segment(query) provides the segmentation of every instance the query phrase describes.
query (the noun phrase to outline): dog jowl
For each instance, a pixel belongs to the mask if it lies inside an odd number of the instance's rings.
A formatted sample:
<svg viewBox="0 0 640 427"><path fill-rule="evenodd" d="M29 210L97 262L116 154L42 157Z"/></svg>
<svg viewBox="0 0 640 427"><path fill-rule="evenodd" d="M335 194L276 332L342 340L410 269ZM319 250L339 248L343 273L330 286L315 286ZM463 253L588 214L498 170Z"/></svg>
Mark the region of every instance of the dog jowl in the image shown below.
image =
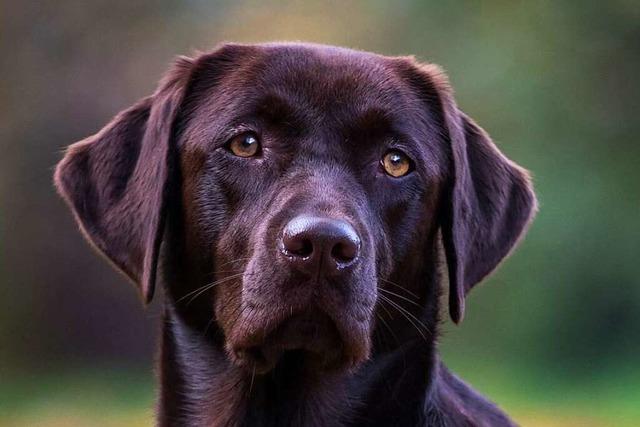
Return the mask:
<svg viewBox="0 0 640 427"><path fill-rule="evenodd" d="M440 266L446 264L449 286L449 314L456 323L462 320L466 293L494 269L513 248L534 214L536 204L527 173L501 154L485 132L456 106L446 78L438 67L406 57L391 57L327 46L296 44L226 45L196 58L179 58L154 93L123 112L97 134L71 146L56 170L56 187L68 203L86 238L138 286L145 301L151 301L157 281L164 285L166 306L160 373L162 381L159 416L162 425L260 425L307 424L384 425L386 419L410 425L457 423L476 425L510 423L494 406L469 390L437 361L434 350L441 289ZM400 403L380 392L383 383L400 387L413 397ZM408 356L419 373L420 380L397 374ZM287 380L295 371L296 381Z"/></svg>

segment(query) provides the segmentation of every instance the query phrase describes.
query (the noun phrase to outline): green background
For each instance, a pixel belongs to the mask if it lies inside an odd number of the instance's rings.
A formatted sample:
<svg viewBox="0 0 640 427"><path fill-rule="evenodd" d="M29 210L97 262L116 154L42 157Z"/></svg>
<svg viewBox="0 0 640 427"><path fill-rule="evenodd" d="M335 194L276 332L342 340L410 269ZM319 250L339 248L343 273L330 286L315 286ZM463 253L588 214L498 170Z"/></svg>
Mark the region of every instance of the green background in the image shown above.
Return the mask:
<svg viewBox="0 0 640 427"><path fill-rule="evenodd" d="M114 114L150 92L174 55L209 49L221 41L302 40L341 45L393 55L415 54L419 59L441 64L451 77L460 106L486 129L506 154L533 172L541 209L525 241L499 271L470 294L465 322L456 328L447 321L441 341L444 360L464 378L500 404L524 426L632 426L640 424L640 148L638 137L640 129L640 4L636 1L455 1L329 1L325 2L93 1L66 0L53 2L4 2L0 16L0 312L0 425L151 425L153 409L152 358L159 314L158 301L144 312L132 286L89 251L51 184L51 171L65 146L99 130Z"/></svg>

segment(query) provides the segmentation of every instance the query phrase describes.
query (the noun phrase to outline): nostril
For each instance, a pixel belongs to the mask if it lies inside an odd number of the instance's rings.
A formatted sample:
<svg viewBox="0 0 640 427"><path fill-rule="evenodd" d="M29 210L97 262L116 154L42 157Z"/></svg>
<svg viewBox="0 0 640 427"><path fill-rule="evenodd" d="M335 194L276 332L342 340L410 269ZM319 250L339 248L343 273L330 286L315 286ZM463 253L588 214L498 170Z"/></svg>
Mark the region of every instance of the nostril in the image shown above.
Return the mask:
<svg viewBox="0 0 640 427"><path fill-rule="evenodd" d="M292 263L295 268L311 274L318 274L318 269L322 269L322 274L331 274L342 270L342 268L354 265L359 256L360 248L360 239L356 231L348 222L339 219L300 215L291 220L285 225L278 243L280 251L286 256L286 260Z"/></svg>
<svg viewBox="0 0 640 427"><path fill-rule="evenodd" d="M313 250L313 245L310 239L297 235L289 236L285 235L282 240L284 248L287 254L302 257L308 257L312 254Z"/></svg>
<svg viewBox="0 0 640 427"><path fill-rule="evenodd" d="M359 246L357 242L351 241L342 241L344 242L339 242L334 245L331 251L331 256L337 261L341 263L348 263L354 260L358 255Z"/></svg>

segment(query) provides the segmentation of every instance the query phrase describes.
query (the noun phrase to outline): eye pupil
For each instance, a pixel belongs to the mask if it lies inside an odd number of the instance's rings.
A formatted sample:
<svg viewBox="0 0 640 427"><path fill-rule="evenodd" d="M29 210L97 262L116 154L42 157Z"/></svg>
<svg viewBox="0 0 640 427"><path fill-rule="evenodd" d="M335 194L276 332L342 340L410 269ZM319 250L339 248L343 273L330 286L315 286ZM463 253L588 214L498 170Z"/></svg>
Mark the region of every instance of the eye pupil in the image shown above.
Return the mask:
<svg viewBox="0 0 640 427"><path fill-rule="evenodd" d="M386 153L381 162L384 169L387 174L393 177L400 177L405 175L409 173L412 167L412 163L408 156L398 150L393 150Z"/></svg>
<svg viewBox="0 0 640 427"><path fill-rule="evenodd" d="M257 135L250 133L245 133L232 138L227 145L227 149L235 155L239 157L251 157L257 155L259 151L260 145Z"/></svg>
<svg viewBox="0 0 640 427"><path fill-rule="evenodd" d="M251 135L247 135L243 140L242 142L243 148L250 148L253 144L257 143L257 140Z"/></svg>

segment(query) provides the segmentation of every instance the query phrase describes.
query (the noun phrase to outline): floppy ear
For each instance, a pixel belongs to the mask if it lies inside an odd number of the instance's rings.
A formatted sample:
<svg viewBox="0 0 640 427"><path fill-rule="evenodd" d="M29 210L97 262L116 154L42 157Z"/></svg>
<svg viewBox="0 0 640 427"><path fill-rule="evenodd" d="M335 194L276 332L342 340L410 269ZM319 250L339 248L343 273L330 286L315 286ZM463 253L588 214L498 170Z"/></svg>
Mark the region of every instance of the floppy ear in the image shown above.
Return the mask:
<svg viewBox="0 0 640 427"><path fill-rule="evenodd" d="M440 221L450 283L449 298L450 317L458 324L464 316L465 297L471 288L493 271L515 246L526 230L537 209L537 204L528 172L507 158L500 152L487 133L470 118L457 108L448 81L440 68L433 65L418 65L419 71L429 87L431 103L437 99L437 112L444 123L443 134L448 136L451 153L451 174Z"/></svg>
<svg viewBox="0 0 640 427"><path fill-rule="evenodd" d="M448 266L450 285L449 303L451 319L458 324L463 319L466 293L476 284L493 271L515 246L526 230L537 209L537 204L528 173L503 155L494 144L487 133L463 113L453 110L448 113L456 116L448 119L453 158L453 173L442 220L442 235Z"/></svg>
<svg viewBox="0 0 640 427"><path fill-rule="evenodd" d="M122 272L138 285L145 302L151 302L154 290L159 250L164 229L165 205L170 177L171 164L175 149L171 140L173 123L184 95L193 64L189 58L180 58L174 67L161 82L156 92L118 115L98 133L70 146L56 169L54 178L57 189L71 209L85 237Z"/></svg>

